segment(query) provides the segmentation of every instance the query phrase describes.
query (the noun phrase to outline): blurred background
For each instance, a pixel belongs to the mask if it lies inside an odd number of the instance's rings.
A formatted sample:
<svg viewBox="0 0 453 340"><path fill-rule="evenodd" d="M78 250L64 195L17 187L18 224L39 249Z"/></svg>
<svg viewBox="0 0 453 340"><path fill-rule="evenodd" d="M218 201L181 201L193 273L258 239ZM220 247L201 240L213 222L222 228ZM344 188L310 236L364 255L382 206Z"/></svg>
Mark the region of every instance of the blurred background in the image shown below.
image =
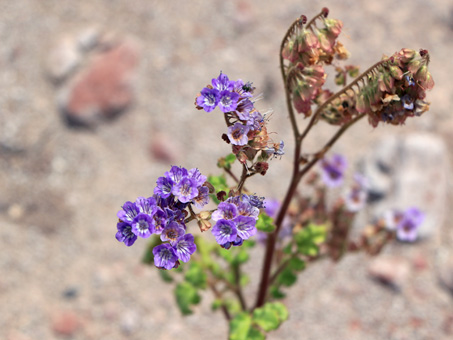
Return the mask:
<svg viewBox="0 0 453 340"><path fill-rule="evenodd" d="M106 0L102 1L0 0L0 339L15 340L48 339L189 339L226 339L227 327L219 312L211 312L209 291L192 316L182 318L173 300L172 287L161 282L156 269L139 263L147 243L141 239L130 249L115 240L117 212L125 201L152 194L156 179L173 165L199 168L203 174L217 174L216 161L231 150L220 138L225 129L223 119L217 110L209 114L194 109L194 96L221 70L231 78L251 81L265 98L256 104L263 112L273 109L268 131L275 131L275 140L285 139L287 156L272 161L268 175L251 180L248 188L262 196L280 198L287 186L293 143L280 78L278 50L286 29L301 13L311 18L325 6L330 9L330 17L343 20L344 26L341 41L351 53L349 63L359 65L362 70L403 47L428 49L431 57L430 69L437 86L427 95L432 108L420 118L409 119L405 127L381 126L375 129L362 120L333 149L348 156L351 174L358 169L370 176L379 200L360 215L358 230L383 209L416 205L428 214L419 242L409 245L394 242L377 259L352 254L337 265L327 261L306 270L286 298L291 318L268 339L453 339L453 237L449 169L453 144L452 91L453 2L447 1L336 1L256 0L208 1ZM333 128L320 123L305 146L312 151L332 134ZM246 269L258 279L263 249L257 249ZM253 280L245 295L253 296L258 280Z"/></svg>

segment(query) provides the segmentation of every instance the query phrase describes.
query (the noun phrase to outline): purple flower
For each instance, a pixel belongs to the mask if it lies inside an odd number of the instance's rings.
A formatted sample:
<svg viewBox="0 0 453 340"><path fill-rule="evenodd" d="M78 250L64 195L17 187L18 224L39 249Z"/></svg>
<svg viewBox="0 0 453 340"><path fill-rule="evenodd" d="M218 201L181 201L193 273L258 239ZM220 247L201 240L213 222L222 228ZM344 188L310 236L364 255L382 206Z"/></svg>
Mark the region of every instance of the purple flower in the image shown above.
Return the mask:
<svg viewBox="0 0 453 340"><path fill-rule="evenodd" d="M227 135L231 143L231 144L240 146L245 145L248 143L248 137L247 135L250 130L250 126L244 125L238 122L237 121L234 125L229 127L228 129L228 133Z"/></svg>
<svg viewBox="0 0 453 340"><path fill-rule="evenodd" d="M250 112L253 110L254 106L252 101L248 99L244 99L240 101L239 101L237 105L235 113L236 113L240 120L247 121L250 119Z"/></svg>
<svg viewBox="0 0 453 340"><path fill-rule="evenodd" d="M176 242L177 240L185 234L185 229L179 223L175 222L171 222L163 229L160 237L162 241L169 241L172 243Z"/></svg>
<svg viewBox="0 0 453 340"><path fill-rule="evenodd" d="M231 220L238 216L238 210L236 205L231 203L226 202L222 202L218 205L218 209L212 213L211 218L215 221L217 221L223 219Z"/></svg>
<svg viewBox="0 0 453 340"><path fill-rule="evenodd" d="M150 215L142 213L141 213L135 217L132 223L132 231L134 234L143 238L148 238L153 232L154 234L154 228L153 221Z"/></svg>
<svg viewBox="0 0 453 340"><path fill-rule="evenodd" d="M250 113L248 118L246 121L246 125L249 126L250 126L251 130L255 131L257 130L261 131L264 118L260 112L256 110L255 110Z"/></svg>
<svg viewBox="0 0 453 340"><path fill-rule="evenodd" d="M183 178L187 177L189 173L188 173L187 169L186 169L182 167L172 166L170 170L171 171L166 172L165 174L168 178L172 180L174 184L176 184L180 182Z"/></svg>
<svg viewBox="0 0 453 340"><path fill-rule="evenodd" d="M351 212L357 212L365 206L368 196L368 182L367 178L357 172L354 176L354 182L353 186L349 192L345 195L345 201L346 209Z"/></svg>
<svg viewBox="0 0 453 340"><path fill-rule="evenodd" d="M194 242L194 238L192 234L185 234L185 235L179 238L174 246L174 248L179 259L180 260L184 262L188 262L189 260L191 255L195 252L197 248Z"/></svg>
<svg viewBox="0 0 453 340"><path fill-rule="evenodd" d="M135 205L137 204L128 201L122 206L122 210L118 211L117 215L120 220L126 222L132 223L134 219L140 212L139 208Z"/></svg>
<svg viewBox="0 0 453 340"><path fill-rule="evenodd" d="M191 201L194 197L198 196L198 191L196 181L187 177L185 177L178 183L174 186L172 190L172 194L177 197L180 202L186 203Z"/></svg>
<svg viewBox="0 0 453 340"><path fill-rule="evenodd" d="M339 154L334 154L330 160L324 158L321 162L321 177L323 181L327 186L332 188L338 186L342 184L344 179L344 173L346 169L347 165L346 158Z"/></svg>
<svg viewBox="0 0 453 340"><path fill-rule="evenodd" d="M199 192L197 197L193 198L193 201L196 207L200 209L202 209L204 205L206 205L209 201L209 188L205 186L202 186L198 188L198 192Z"/></svg>
<svg viewBox="0 0 453 340"><path fill-rule="evenodd" d="M159 234L160 234L167 224L167 215L161 207L158 207L156 212L153 217L154 217L154 224L155 228L154 229L154 233Z"/></svg>
<svg viewBox="0 0 453 340"><path fill-rule="evenodd" d="M167 198L170 196L172 189L173 185L173 181L168 177L159 177L157 181L157 185L154 190L154 194L159 196L163 198Z"/></svg>
<svg viewBox="0 0 453 340"><path fill-rule="evenodd" d="M264 202L265 198L266 197L261 197L254 195L250 195L249 198L249 203L250 205L259 209L265 208Z"/></svg>
<svg viewBox="0 0 453 340"><path fill-rule="evenodd" d="M223 90L225 91L220 92L220 97L219 104L218 104L221 111L225 113L226 112L234 111L237 107L238 100L240 95L234 92L231 92L227 90Z"/></svg>
<svg viewBox="0 0 453 340"><path fill-rule="evenodd" d="M178 260L178 258L176 254L176 252L170 244L166 243L167 244L162 244L157 246L153 248L154 262L154 263L156 267L169 270L173 268Z"/></svg>
<svg viewBox="0 0 453 340"><path fill-rule="evenodd" d="M252 97L254 92L255 88L253 87L251 82L244 83L241 79L239 79L235 82L234 83L234 91L240 94L241 98L245 98Z"/></svg>
<svg viewBox="0 0 453 340"><path fill-rule="evenodd" d="M138 197L135 203L141 213L147 214L151 216L152 217L155 213L157 211L157 207L155 198L151 197L147 198L142 197Z"/></svg>
<svg viewBox="0 0 453 340"><path fill-rule="evenodd" d="M192 168L194 169L189 170L188 175L189 178L193 179L196 183L197 186L201 186L206 182L207 178L206 176L202 175L200 171L196 168Z"/></svg>
<svg viewBox="0 0 453 340"><path fill-rule="evenodd" d="M132 231L132 226L125 222L119 222L118 221L117 226L118 231L115 236L118 241L120 242L124 242L125 245L129 247L133 245L137 238L137 237Z"/></svg>
<svg viewBox="0 0 453 340"><path fill-rule="evenodd" d="M253 217L243 216L238 216L238 217L233 220L233 221L236 225L237 232L237 236L241 238L243 240L245 240L252 236L256 234L257 230L255 226L256 222L256 221Z"/></svg>
<svg viewBox="0 0 453 340"><path fill-rule="evenodd" d="M212 229L212 232L216 239L216 242L221 245L226 243L229 242L233 242L236 238L237 234L237 230L234 222L227 220L222 219L217 221L217 222Z"/></svg>
<svg viewBox="0 0 453 340"><path fill-rule="evenodd" d="M403 217L397 225L397 231L396 233L398 240L408 242L414 242L417 238L418 234L418 230L420 226L423 222L425 218L425 214L418 209L414 207L407 209L404 213Z"/></svg>
<svg viewBox="0 0 453 340"><path fill-rule="evenodd" d="M220 71L220 75L216 78L213 78L211 82L214 88L218 90L220 92L225 90L230 91L232 91L235 84L235 82L233 81L229 81L229 77L221 72Z"/></svg>
<svg viewBox="0 0 453 340"><path fill-rule="evenodd" d="M216 89L203 88L202 92L201 90L201 95L197 97L196 101L197 105L203 108L206 112L210 112L213 111L219 102L220 98L220 94L218 90Z"/></svg>

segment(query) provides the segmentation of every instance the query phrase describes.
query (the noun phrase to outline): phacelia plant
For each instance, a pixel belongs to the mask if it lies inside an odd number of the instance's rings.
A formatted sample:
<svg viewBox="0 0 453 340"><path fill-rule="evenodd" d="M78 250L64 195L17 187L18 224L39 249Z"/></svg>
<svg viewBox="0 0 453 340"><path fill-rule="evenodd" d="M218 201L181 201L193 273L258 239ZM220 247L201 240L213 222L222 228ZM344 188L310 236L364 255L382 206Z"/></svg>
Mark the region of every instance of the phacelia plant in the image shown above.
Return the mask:
<svg viewBox="0 0 453 340"><path fill-rule="evenodd" d="M352 183L333 204L326 204L326 192L331 188L344 186L347 166L346 158L340 154L326 155L334 143L353 125L366 116L373 128L381 124L403 125L408 118L419 116L429 109L425 92L433 88L434 82L428 70L429 52L423 49L417 51L405 48L378 62L359 75L358 66L342 64L350 55L339 39L343 25L342 21L328 18L329 11L325 8L309 22L304 15L294 21L283 38L280 49L280 66L295 146L293 166L286 195L280 200L261 197L247 190L245 183L252 176L266 174L273 159L284 156L284 142L272 139L267 129L268 120L255 105L257 100L252 83L231 79L222 72L199 92L195 100L196 108L214 116L220 111L226 124L225 133L218 139L231 145L231 153L219 159L217 165L225 174L206 177L198 170L174 166L158 179L152 196L124 203L118 214L116 239L130 247L140 238L151 239L143 261L156 265L165 281L176 282L175 293L177 303L183 315L192 313L191 307L201 301L200 291L210 288L215 298L212 308L221 310L230 326L229 339L264 339L267 333L279 327L289 313L281 300L286 296L288 287L297 281L298 273L318 260L328 258L338 262L346 253L363 251L371 255L377 255L387 243L396 238L408 242L416 241L418 228L424 219L424 213L414 207L401 211L390 211L365 228L360 236L353 238L350 232L355 215L366 205L368 193L368 180L359 173L355 174ZM258 288L254 302L245 297L241 291L250 280L240 267L248 260L252 249L257 244L266 247ZM332 137L316 152L309 154L302 152L303 141L315 125L322 121L339 127ZM324 87L329 65L334 69L336 84L342 88L335 93ZM240 175L234 174L232 164L237 160L242 170ZM306 197L298 191L302 182L311 196ZM196 220L199 230L189 225ZM201 235L210 230L212 237ZM300 121L306 122L302 130Z"/></svg>

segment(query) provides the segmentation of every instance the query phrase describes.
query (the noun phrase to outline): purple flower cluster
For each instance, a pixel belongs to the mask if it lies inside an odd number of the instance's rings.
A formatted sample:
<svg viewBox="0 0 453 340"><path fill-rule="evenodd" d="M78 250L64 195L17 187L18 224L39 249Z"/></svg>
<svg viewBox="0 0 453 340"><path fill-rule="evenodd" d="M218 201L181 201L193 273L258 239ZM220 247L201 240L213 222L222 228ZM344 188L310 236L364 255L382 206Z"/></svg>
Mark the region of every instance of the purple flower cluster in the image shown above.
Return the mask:
<svg viewBox="0 0 453 340"><path fill-rule="evenodd" d="M198 169L187 170L181 167L173 166L165 175L157 180L157 185L154 190L154 195L148 198L140 197L134 202L126 202L117 215L119 219L116 236L117 240L128 246L134 244L138 237L147 238L154 234L160 235L161 242L168 242L157 246L153 249L154 261L157 267L169 270L179 265L179 260L187 262L196 249L193 235L186 233L186 226L184 220L186 213L185 209L190 203L200 208L209 202L209 188L204 185L207 178L200 173Z"/></svg>
<svg viewBox="0 0 453 340"><path fill-rule="evenodd" d="M398 240L406 242L414 242L417 238L418 234L418 230L421 225L425 219L425 214L415 207L411 207L403 211L397 210L393 210L387 211L384 215L384 219L387 229L396 231L396 235Z"/></svg>
<svg viewBox="0 0 453 340"><path fill-rule="evenodd" d="M234 81L230 81L227 75L222 73L216 78L212 79L211 84L203 88L196 100L197 108L203 109L207 112L211 112L218 106L221 111L227 114L232 123L229 124L227 136L232 145L242 146L247 144L249 140L249 133L255 131L260 131L263 125L264 120L263 116L259 111L255 109L253 99L253 88L250 83L245 83L241 80Z"/></svg>
<svg viewBox="0 0 453 340"><path fill-rule="evenodd" d="M323 181L327 186L332 188L337 187L343 183L344 179L344 174L347 166L347 162L345 157L339 154L333 154L330 160L325 158L321 160L321 177Z"/></svg>
<svg viewBox="0 0 453 340"><path fill-rule="evenodd" d="M259 198L255 196L250 196L243 194L241 195L228 198L226 201L220 203L217 210L213 213L211 217L216 223L212 229L212 232L216 239L217 243L221 245L223 248L228 249L232 246L238 246L242 245L243 241L256 234L257 230L255 225L259 214L259 209L263 207L263 198Z"/></svg>

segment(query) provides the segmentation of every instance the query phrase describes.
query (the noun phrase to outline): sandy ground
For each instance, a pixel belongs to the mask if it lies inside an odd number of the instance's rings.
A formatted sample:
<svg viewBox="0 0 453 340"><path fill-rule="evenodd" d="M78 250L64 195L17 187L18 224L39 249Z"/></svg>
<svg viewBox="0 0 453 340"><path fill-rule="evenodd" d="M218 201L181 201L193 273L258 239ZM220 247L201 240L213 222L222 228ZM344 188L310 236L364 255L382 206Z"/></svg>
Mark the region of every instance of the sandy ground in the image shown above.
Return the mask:
<svg viewBox="0 0 453 340"><path fill-rule="evenodd" d="M221 117L195 110L193 104L195 94L222 70L232 78L250 79L264 96L258 107L274 110L269 128L287 141L287 154L292 155L290 133L278 66L278 46L288 25L300 14L315 15L324 6L330 7L331 16L343 20L345 26L342 40L352 54L351 63L366 67L403 47L428 49L431 56L431 70L437 85L428 97L432 104L429 112L419 119L408 122L405 128L356 126L334 149L347 154L353 162L372 150L374 142L384 135L429 132L440 136L451 150L452 106L451 64L453 5L448 1L300 1L290 0L218 1L139 1L100 1L0 0L0 248L0 339L16 340L69 338L74 339L223 339L228 329L221 316L209 310L210 294L191 317L182 318L174 303L171 288L161 282L155 269L138 263L147 243L140 242L128 249L114 239L117 209L127 200L150 195L157 177L169 169L170 163L153 158L149 150L151 144L162 141L163 147L176 154L176 163L188 168L197 167L205 174L216 173L216 159L228 153L228 147L218 139L224 128ZM392 245L383 254L397 256L410 265L410 275L399 291L393 291L370 280L367 271L369 259L361 255L349 257L337 266L327 262L308 268L286 299L291 318L277 331L269 335L269 339L450 339L453 335L453 299L439 284L438 273L444 270L444 259L452 256L452 213L448 212L443 225L435 226L432 238L412 246ZM135 85L135 102L126 113L92 131L67 129L56 106L58 89L49 79L47 68L49 52L62 36L75 36L85 29L93 27L134 38L142 47L141 63ZM256 179L249 187L265 196L280 196L286 186L290 158L274 162L268 176ZM331 127L319 128L307 146L315 147L332 133ZM257 250L247 269L258 276L263 250ZM57 330L63 326L73 330L63 337ZM255 279L247 293L254 294Z"/></svg>

